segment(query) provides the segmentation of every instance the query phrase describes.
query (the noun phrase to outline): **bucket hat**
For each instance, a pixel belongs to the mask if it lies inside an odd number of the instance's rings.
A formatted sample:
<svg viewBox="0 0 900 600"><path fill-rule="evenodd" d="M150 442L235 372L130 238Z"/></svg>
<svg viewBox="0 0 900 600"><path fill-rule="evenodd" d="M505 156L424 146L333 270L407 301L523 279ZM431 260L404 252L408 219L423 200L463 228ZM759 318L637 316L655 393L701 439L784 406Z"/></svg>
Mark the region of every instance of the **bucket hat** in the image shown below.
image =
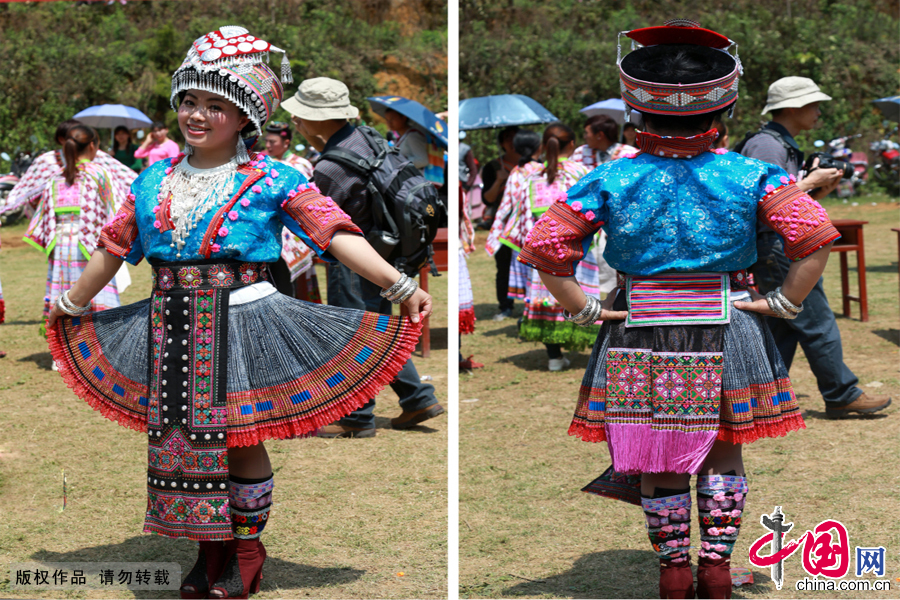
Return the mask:
<svg viewBox="0 0 900 600"><path fill-rule="evenodd" d="M769 86L768 92L767 103L761 114L783 108L799 108L814 102L833 100L829 95L823 94L813 80L803 77L791 76L777 80Z"/></svg>
<svg viewBox="0 0 900 600"><path fill-rule="evenodd" d="M282 104L283 108L294 116L311 121L324 121L334 119L348 119L357 117L359 113L358 109L350 103L349 90L343 82L325 77L303 80L296 93Z"/></svg>

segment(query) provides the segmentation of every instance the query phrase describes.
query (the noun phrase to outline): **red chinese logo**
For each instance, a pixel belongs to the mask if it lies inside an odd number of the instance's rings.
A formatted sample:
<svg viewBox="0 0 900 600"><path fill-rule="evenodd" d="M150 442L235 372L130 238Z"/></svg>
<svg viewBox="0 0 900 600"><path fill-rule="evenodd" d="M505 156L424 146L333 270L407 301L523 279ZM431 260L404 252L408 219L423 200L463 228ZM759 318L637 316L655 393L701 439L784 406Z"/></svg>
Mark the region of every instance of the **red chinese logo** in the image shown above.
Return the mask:
<svg viewBox="0 0 900 600"><path fill-rule="evenodd" d="M812 532L808 530L798 539L783 544L781 549L768 556L761 556L760 552L766 544L773 544L775 533L770 532L756 540L750 548L749 557L751 564L758 567L772 566L788 558L802 546L803 550L802 562L805 570L812 576L820 575L831 578L842 578L848 573L850 565L850 549L847 529L837 520L825 520L817 525ZM833 529L836 535L832 535Z"/></svg>

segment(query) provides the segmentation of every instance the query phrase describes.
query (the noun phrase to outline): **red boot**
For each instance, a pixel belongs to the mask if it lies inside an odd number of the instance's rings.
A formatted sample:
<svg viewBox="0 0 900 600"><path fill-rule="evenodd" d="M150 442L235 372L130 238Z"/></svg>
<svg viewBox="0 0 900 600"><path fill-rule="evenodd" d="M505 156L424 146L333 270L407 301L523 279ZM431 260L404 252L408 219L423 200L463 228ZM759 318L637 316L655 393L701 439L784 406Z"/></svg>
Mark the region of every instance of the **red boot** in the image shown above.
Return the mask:
<svg viewBox="0 0 900 600"><path fill-rule="evenodd" d="M694 598L694 581L689 559L681 562L674 562L670 560L660 560L660 569L659 590L660 598L683 599L690 599Z"/></svg>
<svg viewBox="0 0 900 600"><path fill-rule="evenodd" d="M730 599L732 595L732 581L730 571L730 557L722 557L715 559L701 556L698 561L697 584L697 598L708 599Z"/></svg>
<svg viewBox="0 0 900 600"><path fill-rule="evenodd" d="M210 586L218 577L224 565L226 555L224 541L200 541L199 546L198 558L193 568L184 580L180 589L180 596L184 599L194 599L207 598Z"/></svg>
<svg viewBox="0 0 900 600"><path fill-rule="evenodd" d="M266 557L266 551L259 538L249 539L235 539L225 542L227 557L224 568L215 584L210 588L209 598L248 598L250 593L255 593L259 592L262 575L262 567Z"/></svg>

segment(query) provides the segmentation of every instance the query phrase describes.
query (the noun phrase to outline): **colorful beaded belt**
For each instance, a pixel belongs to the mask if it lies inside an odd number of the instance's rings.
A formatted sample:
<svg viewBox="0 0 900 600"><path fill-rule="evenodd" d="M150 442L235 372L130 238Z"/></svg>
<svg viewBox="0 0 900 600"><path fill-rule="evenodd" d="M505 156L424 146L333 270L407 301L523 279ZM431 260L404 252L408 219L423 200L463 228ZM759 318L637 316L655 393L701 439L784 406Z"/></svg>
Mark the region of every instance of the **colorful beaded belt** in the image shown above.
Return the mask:
<svg viewBox="0 0 900 600"><path fill-rule="evenodd" d="M211 263L188 262L170 263L161 263L152 267L152 285L154 291L185 291L207 289L234 289L244 287L262 281L268 281L269 277L266 263L230 261L220 261Z"/></svg>

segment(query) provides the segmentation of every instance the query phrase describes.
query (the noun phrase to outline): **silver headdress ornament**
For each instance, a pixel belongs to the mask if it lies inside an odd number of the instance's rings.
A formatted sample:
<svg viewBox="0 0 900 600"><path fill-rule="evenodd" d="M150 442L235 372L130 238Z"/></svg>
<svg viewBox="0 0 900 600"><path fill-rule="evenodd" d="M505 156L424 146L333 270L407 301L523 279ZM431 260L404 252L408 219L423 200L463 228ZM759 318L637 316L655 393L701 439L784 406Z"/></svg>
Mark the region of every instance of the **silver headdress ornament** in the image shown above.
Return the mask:
<svg viewBox="0 0 900 600"><path fill-rule="evenodd" d="M256 135L261 135L264 125L274 113L284 96L283 84L293 83L289 60L285 51L261 39L249 34L247 29L237 26L224 26L217 30L200 37L192 44L182 65L173 75L170 102L173 109L177 110L180 94L190 89L197 89L220 95L232 102L248 115L256 130ZM270 52L279 52L283 54L280 79L269 66Z"/></svg>

